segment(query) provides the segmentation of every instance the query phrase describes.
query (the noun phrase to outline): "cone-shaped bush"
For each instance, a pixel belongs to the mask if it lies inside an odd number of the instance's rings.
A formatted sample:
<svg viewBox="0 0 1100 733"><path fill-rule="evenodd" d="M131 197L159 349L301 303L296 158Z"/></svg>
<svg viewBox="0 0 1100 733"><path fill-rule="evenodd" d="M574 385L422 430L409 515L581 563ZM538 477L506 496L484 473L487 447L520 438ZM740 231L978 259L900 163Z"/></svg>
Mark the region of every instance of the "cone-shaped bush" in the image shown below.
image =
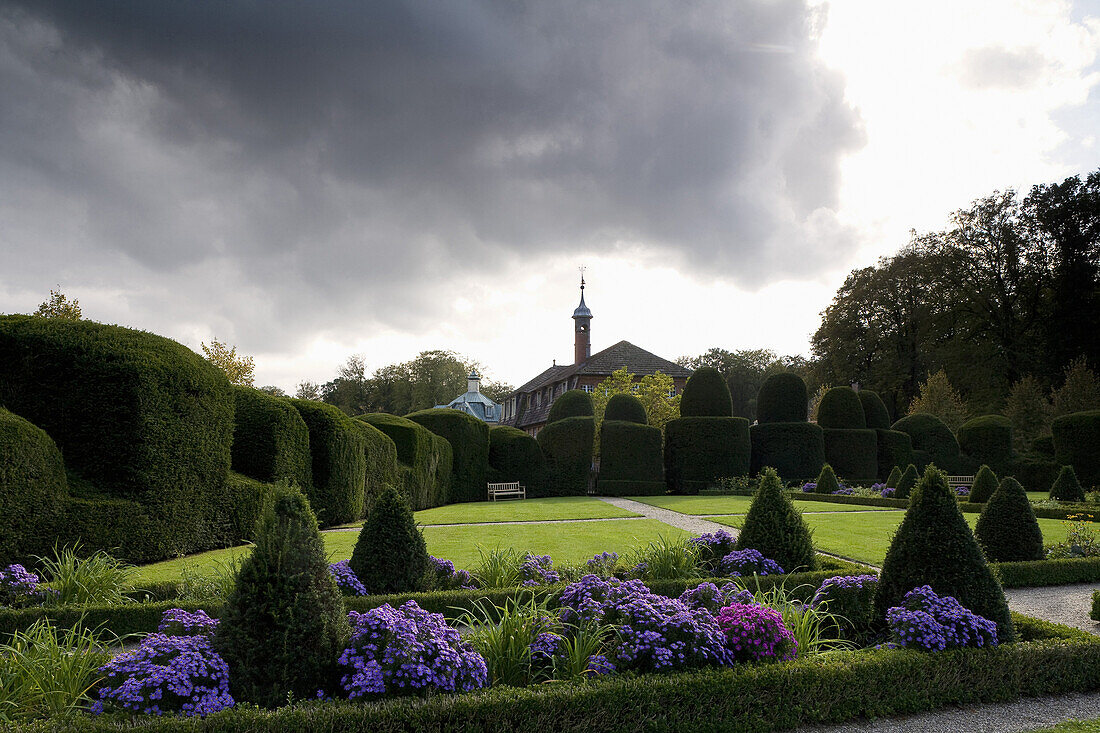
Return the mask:
<svg viewBox="0 0 1100 733"><path fill-rule="evenodd" d="M986 503L998 488L999 484L998 478L994 472L986 465L982 465L975 477L968 499L972 503Z"/></svg>
<svg viewBox="0 0 1100 733"><path fill-rule="evenodd" d="M1058 501L1077 502L1085 501L1084 491L1077 478L1075 470L1071 465L1063 466L1050 490L1050 498Z"/></svg>
<svg viewBox="0 0 1100 733"><path fill-rule="evenodd" d="M271 708L286 702L289 694L298 699L314 698L318 689L334 690L339 679L335 662L350 632L342 597L329 569L317 522L305 496L295 487L280 482L273 489L273 496L259 523L253 552L241 565L235 587L222 612L215 639L215 647L232 670L230 692L235 699Z"/></svg>
<svg viewBox="0 0 1100 733"><path fill-rule="evenodd" d="M825 464L816 480L817 488L816 493L831 494L839 489L839 483L834 471L830 464Z"/></svg>
<svg viewBox="0 0 1100 733"><path fill-rule="evenodd" d="M884 624L887 609L900 605L905 594L917 587L928 584L937 594L953 596L966 608L997 624L999 642L1015 641L1015 633L1003 591L990 570L975 538L959 509L957 500L942 471L930 466L912 493L910 506L887 551L874 601L875 622Z"/></svg>
<svg viewBox="0 0 1100 733"><path fill-rule="evenodd" d="M795 508L783 490L782 484L776 471L769 467L762 472L759 486L738 536L737 549L756 549L767 558L774 560L787 572L816 570L817 563L810 531L804 522L801 513Z"/></svg>
<svg viewBox="0 0 1100 733"><path fill-rule="evenodd" d="M414 520L412 512L401 494L394 487L386 487L375 503L358 537L349 565L370 594L399 593L420 590L429 562L425 541Z"/></svg>
<svg viewBox="0 0 1100 733"><path fill-rule="evenodd" d="M1040 560L1044 558L1043 536L1025 491L1018 481L1007 476L989 499L977 521L975 528L975 535L989 562L1010 562Z"/></svg>
<svg viewBox="0 0 1100 733"><path fill-rule="evenodd" d="M902 477L902 473L899 467L894 466L885 482L887 487L895 488L896 489Z"/></svg>
<svg viewBox="0 0 1100 733"><path fill-rule="evenodd" d="M912 491L918 481L919 477L916 467L911 463L903 473L896 487L895 498L909 498Z"/></svg>

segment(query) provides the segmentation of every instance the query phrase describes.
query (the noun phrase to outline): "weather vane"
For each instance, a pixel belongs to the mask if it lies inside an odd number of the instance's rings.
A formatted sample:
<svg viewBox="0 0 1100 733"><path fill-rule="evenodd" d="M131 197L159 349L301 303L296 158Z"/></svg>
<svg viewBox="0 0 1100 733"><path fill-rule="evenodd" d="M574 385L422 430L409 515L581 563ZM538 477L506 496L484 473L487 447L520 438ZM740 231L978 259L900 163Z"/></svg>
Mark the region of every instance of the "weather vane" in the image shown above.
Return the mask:
<svg viewBox="0 0 1100 733"><path fill-rule="evenodd" d="M583 265L578 267L578 269L581 275L581 289L583 290L585 285L584 274L587 268Z"/></svg>

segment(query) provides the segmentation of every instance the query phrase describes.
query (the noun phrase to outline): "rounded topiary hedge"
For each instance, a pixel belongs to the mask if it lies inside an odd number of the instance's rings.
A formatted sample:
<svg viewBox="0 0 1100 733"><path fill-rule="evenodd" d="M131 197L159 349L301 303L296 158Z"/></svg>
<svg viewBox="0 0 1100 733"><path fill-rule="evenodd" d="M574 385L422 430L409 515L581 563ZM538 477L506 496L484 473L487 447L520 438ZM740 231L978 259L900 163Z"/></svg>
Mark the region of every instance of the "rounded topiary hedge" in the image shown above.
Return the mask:
<svg viewBox="0 0 1100 733"><path fill-rule="evenodd" d="M523 431L509 426L496 426L489 429L489 451L490 481L501 483L517 482L524 486L528 497L539 497L544 495L546 476L546 463L541 449L536 439Z"/></svg>
<svg viewBox="0 0 1100 733"><path fill-rule="evenodd" d="M1024 486L1027 491L1049 491L1060 471L1061 467L1052 457L1037 453L1015 454L1009 474L1015 478Z"/></svg>
<svg viewBox="0 0 1100 733"><path fill-rule="evenodd" d="M553 401L546 422L551 423L573 417L590 417L594 415L594 408L590 394L582 390L574 389L565 392Z"/></svg>
<svg viewBox="0 0 1100 733"><path fill-rule="evenodd" d="M877 454L878 476L881 481L885 481L895 467L900 470L914 461L911 438L904 432L886 429L876 429L877 443Z"/></svg>
<svg viewBox="0 0 1100 733"><path fill-rule="evenodd" d="M683 417L668 422L665 427L665 477L669 490L675 493L695 493L722 478L748 475L751 462L751 443L748 420L742 418L724 417Z"/></svg>
<svg viewBox="0 0 1100 733"><path fill-rule="evenodd" d="M249 387L234 386L235 410L235 423L232 448L232 470L262 482L272 482L282 478L290 480L307 492L312 483L312 461L309 442L309 430L299 412L285 400Z"/></svg>
<svg viewBox="0 0 1100 733"><path fill-rule="evenodd" d="M378 429L391 439L395 445L398 463L398 477L404 495L412 510L416 511L446 504L449 497L453 459L449 442L418 423L408 419L386 413L368 413L355 418Z"/></svg>
<svg viewBox="0 0 1100 733"><path fill-rule="evenodd" d="M823 434L826 460L838 474L851 484L860 485L870 485L878 480L878 437L875 430L866 429L862 430L825 428Z"/></svg>
<svg viewBox="0 0 1100 733"><path fill-rule="evenodd" d="M1004 479L984 507L976 523L974 533L988 561L993 562L1018 562L1044 559L1043 537L1030 502L1022 486L1014 479L1010 477Z"/></svg>
<svg viewBox="0 0 1100 733"><path fill-rule="evenodd" d="M817 424L826 429L865 429L867 425L862 404L857 393L851 387L833 387L825 392L821 399L818 408Z"/></svg>
<svg viewBox="0 0 1100 733"><path fill-rule="evenodd" d="M857 394L863 408L867 428L873 429L890 430L891 424L888 411L885 404L876 391L861 389Z"/></svg>
<svg viewBox="0 0 1100 733"><path fill-rule="evenodd" d="M609 420L605 419L601 426L600 463L597 487L597 493L613 496L650 495L664 494L666 489L663 473L662 430L631 421Z"/></svg>
<svg viewBox="0 0 1100 733"><path fill-rule="evenodd" d="M711 367L703 367L696 370L687 381L681 396L680 411L681 417L731 417L733 413L732 406L732 399L727 382L718 370Z"/></svg>
<svg viewBox="0 0 1100 733"><path fill-rule="evenodd" d="M34 555L48 555L59 529L69 498L69 490L61 454L54 442L44 430L0 407L0 568L16 562L29 562Z"/></svg>
<svg viewBox="0 0 1100 733"><path fill-rule="evenodd" d="M914 452L914 461L920 470L933 462L937 467L950 473L964 473L960 469L963 462L959 445L955 436L947 426L936 416L925 413L917 413L901 419L894 423L893 429L910 435Z"/></svg>
<svg viewBox="0 0 1100 733"><path fill-rule="evenodd" d="M595 435L595 419L591 417L569 417L550 423L539 431L536 439L546 460L547 475L543 496L586 495L591 469Z"/></svg>
<svg viewBox="0 0 1100 733"><path fill-rule="evenodd" d="M415 521L411 510L399 491L393 487L388 487L381 493L357 538L349 564L351 569L370 594L389 594L423 590L430 559L423 536Z"/></svg>
<svg viewBox="0 0 1100 733"><path fill-rule="evenodd" d="M448 502L458 502L480 501L485 500L488 468L489 429L486 423L473 416L458 410L446 408L435 408L412 413L407 418L424 426L437 435L446 439L452 448L452 480Z"/></svg>
<svg viewBox="0 0 1100 733"><path fill-rule="evenodd" d="M644 425L648 425L648 418L644 406L638 398L631 394L618 393L610 397L606 407L603 420L608 421L624 421Z"/></svg>
<svg viewBox="0 0 1100 733"><path fill-rule="evenodd" d="M758 393L756 411L758 424L775 423L791 423L806 422L808 418L808 393L804 380L798 375L792 372L781 372L770 376L764 381ZM781 476L786 476L780 471Z"/></svg>
<svg viewBox="0 0 1100 733"><path fill-rule="evenodd" d="M776 422L758 424L750 426L751 454L750 473L755 476L766 467L773 467L784 481L805 481L817 476L825 461L824 434L820 426L807 422Z"/></svg>
<svg viewBox="0 0 1100 733"><path fill-rule="evenodd" d="M319 522L324 526L352 522L362 517L365 504L365 441L348 416L332 405L310 400L285 398L298 411L308 428L313 480L311 487L302 487Z"/></svg>
<svg viewBox="0 0 1100 733"><path fill-rule="evenodd" d="M986 415L970 419L957 430L957 438L961 451L979 462L988 466L998 474L1005 474L1012 464L1012 429L1010 419L1000 415Z"/></svg>
<svg viewBox="0 0 1100 733"><path fill-rule="evenodd" d="M1100 409L1063 415L1052 422L1052 432L1055 451L1055 460L1062 465L1072 465L1080 482L1087 487L1100 486Z"/></svg>
<svg viewBox="0 0 1100 733"><path fill-rule="evenodd" d="M372 425L360 420L352 419L351 423L359 433L364 443L365 472L364 489L364 516L368 515L375 500L387 486L402 486L403 482L394 441L387 435Z"/></svg>

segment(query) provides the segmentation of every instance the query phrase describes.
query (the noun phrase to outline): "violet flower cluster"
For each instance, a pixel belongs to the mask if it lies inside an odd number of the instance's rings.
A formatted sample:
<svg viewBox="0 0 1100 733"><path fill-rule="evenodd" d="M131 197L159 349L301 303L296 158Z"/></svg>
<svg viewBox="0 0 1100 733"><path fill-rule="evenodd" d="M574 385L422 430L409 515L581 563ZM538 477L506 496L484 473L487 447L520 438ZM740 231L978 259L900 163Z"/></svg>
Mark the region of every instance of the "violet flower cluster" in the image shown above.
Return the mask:
<svg viewBox="0 0 1100 733"><path fill-rule="evenodd" d="M870 488L874 491L880 492L887 487L885 483L873 483Z"/></svg>
<svg viewBox="0 0 1100 733"><path fill-rule="evenodd" d="M937 595L930 586L926 585L914 589L905 595L901 606L888 609L886 618L892 644L898 646L933 651L962 647L980 647L998 645L996 623L979 616L962 606L954 597Z"/></svg>
<svg viewBox="0 0 1100 733"><path fill-rule="evenodd" d="M552 569L552 558L548 555L533 555L529 553L525 553L520 569L523 586L538 586L560 582L560 575Z"/></svg>
<svg viewBox="0 0 1100 733"><path fill-rule="evenodd" d="M688 541L697 548L699 564L708 571L714 573L719 572L719 566L722 559L735 549L736 539L727 530L719 530L712 533L705 533Z"/></svg>
<svg viewBox="0 0 1100 733"><path fill-rule="evenodd" d="M433 579L432 586L441 590L470 589L475 589L479 586L473 576L467 570L456 570L452 561L430 556L429 573Z"/></svg>
<svg viewBox="0 0 1100 733"><path fill-rule="evenodd" d="M350 560L344 560L329 565L329 571L334 577L339 588L346 594L363 596L368 595L368 591L350 567Z"/></svg>
<svg viewBox="0 0 1100 733"><path fill-rule="evenodd" d="M955 487L955 492L956 496L962 498L969 497L970 493L970 487L960 485Z"/></svg>
<svg viewBox="0 0 1100 733"><path fill-rule="evenodd" d="M735 661L744 662L783 660L793 659L797 653L797 642L792 632L784 625L780 611L764 606L736 604L720 609L717 622L725 637L725 643Z"/></svg>
<svg viewBox="0 0 1100 733"><path fill-rule="evenodd" d="M607 577L611 575L619 557L618 553L612 552L604 552L588 560L586 564L589 571L602 577Z"/></svg>
<svg viewBox="0 0 1100 733"><path fill-rule="evenodd" d="M851 636L858 636L869 632L874 622L873 598L879 579L876 575L865 574L852 576L839 576L825 579L816 591L810 603L813 608L823 608L836 617L837 625Z"/></svg>
<svg viewBox="0 0 1100 733"><path fill-rule="evenodd" d="M743 589L731 582L725 584L720 588L713 583L703 582L694 588L685 590L680 596L678 600L693 609L703 609L714 615L718 614L721 608L735 603L748 604L754 603L754 598L752 593L746 589Z"/></svg>
<svg viewBox="0 0 1100 733"><path fill-rule="evenodd" d="M27 570L22 565L12 564L0 570L0 606L8 606L17 607L43 602L45 594L39 587L42 581L37 574Z"/></svg>
<svg viewBox="0 0 1100 733"><path fill-rule="evenodd" d="M853 495L855 491L851 488L846 487L842 487L832 492L831 491L832 495L842 495L846 496Z"/></svg>
<svg viewBox="0 0 1100 733"><path fill-rule="evenodd" d="M778 563L771 559L764 557L758 550L749 548L742 550L734 550L721 559L720 570L725 574L737 577L756 574L762 576L778 574L783 574L784 570Z"/></svg>
<svg viewBox="0 0 1100 733"><path fill-rule="evenodd" d="M881 494L882 498L895 498L897 491L896 487L887 487L882 489Z"/></svg>
<svg viewBox="0 0 1100 733"><path fill-rule="evenodd" d="M351 699L387 694L395 695L434 692L468 691L486 686L488 673L485 661L440 614L427 612L410 600L397 609L387 604L363 613L349 612L353 630L349 645L342 653L337 663L348 672L341 678L341 685Z"/></svg>
<svg viewBox="0 0 1100 733"><path fill-rule="evenodd" d="M212 634L219 623L218 619L212 618L204 611L200 609L192 613L178 608L165 610L158 628L158 632L171 636L187 636Z"/></svg>
<svg viewBox="0 0 1100 733"><path fill-rule="evenodd" d="M817 488L817 482L808 482L803 484L801 491L807 493L811 493L816 492Z"/></svg>

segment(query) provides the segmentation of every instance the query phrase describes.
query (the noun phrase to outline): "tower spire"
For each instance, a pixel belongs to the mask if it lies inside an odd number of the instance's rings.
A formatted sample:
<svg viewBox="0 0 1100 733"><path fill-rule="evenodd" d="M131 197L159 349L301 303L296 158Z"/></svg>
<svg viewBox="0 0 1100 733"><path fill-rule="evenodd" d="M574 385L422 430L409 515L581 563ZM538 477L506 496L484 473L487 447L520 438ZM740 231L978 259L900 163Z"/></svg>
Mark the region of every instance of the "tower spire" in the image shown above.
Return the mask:
<svg viewBox="0 0 1100 733"><path fill-rule="evenodd" d="M575 364L583 364L591 354L591 345L590 334L592 314L584 300L584 292L585 284L584 273L586 268L580 266L581 278L580 284L581 294L580 302L572 317L575 322Z"/></svg>

